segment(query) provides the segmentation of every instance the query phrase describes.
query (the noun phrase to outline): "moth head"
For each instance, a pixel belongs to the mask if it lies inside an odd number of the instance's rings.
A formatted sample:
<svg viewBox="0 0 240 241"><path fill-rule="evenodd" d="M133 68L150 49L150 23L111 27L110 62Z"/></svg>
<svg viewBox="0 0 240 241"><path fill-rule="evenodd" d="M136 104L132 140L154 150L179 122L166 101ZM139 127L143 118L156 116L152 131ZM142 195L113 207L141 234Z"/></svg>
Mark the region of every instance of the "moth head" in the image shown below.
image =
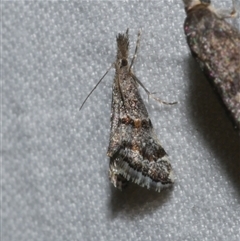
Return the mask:
<svg viewBox="0 0 240 241"><path fill-rule="evenodd" d="M123 67L128 66L128 60L126 58L122 58L118 60L117 63L118 68L122 68Z"/></svg>

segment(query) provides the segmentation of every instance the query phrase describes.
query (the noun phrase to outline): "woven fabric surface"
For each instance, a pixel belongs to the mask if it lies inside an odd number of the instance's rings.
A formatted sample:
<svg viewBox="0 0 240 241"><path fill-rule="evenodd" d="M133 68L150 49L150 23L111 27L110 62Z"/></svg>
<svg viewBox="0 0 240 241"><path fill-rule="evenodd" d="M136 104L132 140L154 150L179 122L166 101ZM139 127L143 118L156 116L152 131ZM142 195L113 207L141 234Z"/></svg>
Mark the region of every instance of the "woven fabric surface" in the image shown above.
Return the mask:
<svg viewBox="0 0 240 241"><path fill-rule="evenodd" d="M192 57L186 42L183 30L183 24L185 17L184 7L182 1L153 1L148 1L17 1L2 2L2 134L2 241L18 241L117 240L121 241L132 240L136 241L171 240L225 240L240 241L240 140L219 100ZM134 66L134 73L149 90L165 101L178 102L175 106L161 105L148 97L144 91L140 90L159 140L170 157L176 178L174 186L159 193L131 184L122 192L117 190L109 183L108 176L109 159L106 155L109 140L110 122L111 91L114 74L114 69L110 71L90 97L80 112L79 108L82 102L116 58L116 34L125 32L128 27L130 36L130 57L134 52L138 31L141 30L140 48ZM220 7L231 8L231 0L218 3ZM229 21L240 29L239 18Z"/></svg>

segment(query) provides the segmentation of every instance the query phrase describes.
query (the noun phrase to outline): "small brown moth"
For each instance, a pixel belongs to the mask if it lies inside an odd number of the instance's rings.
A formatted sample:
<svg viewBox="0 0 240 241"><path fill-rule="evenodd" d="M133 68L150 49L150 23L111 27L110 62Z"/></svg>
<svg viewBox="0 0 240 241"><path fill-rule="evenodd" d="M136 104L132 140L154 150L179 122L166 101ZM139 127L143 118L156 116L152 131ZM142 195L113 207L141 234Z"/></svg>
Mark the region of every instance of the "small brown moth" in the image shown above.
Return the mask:
<svg viewBox="0 0 240 241"><path fill-rule="evenodd" d="M163 104L174 104L177 102L171 103L164 102L151 95L151 94L134 74L132 68L136 55L140 38L140 31L139 33L134 56L130 64L128 59L129 51L129 37L127 28L126 33L117 35L117 53L116 60L114 64L115 70L115 77L113 83L111 115L111 123L110 140L107 154L110 158L109 171L109 178L115 187L121 189L130 181L134 182L141 186L153 189L159 191L164 187L170 186L174 181L172 168L167 154L161 145L155 134L153 127L146 108L138 90L138 84L145 90L147 94ZM80 108L81 109L85 102L104 77L108 72L108 70L93 89L84 101Z"/></svg>
<svg viewBox="0 0 240 241"><path fill-rule="evenodd" d="M107 154L110 158L109 177L114 186L120 189L125 185L127 181L131 181L143 186L160 191L163 187L167 187L173 183L173 174L171 165L167 154L161 145L154 132L152 124L145 106L137 88L139 84L150 94L132 72L133 63L136 55L139 39L137 43L134 57L130 65L128 61L129 47L128 29L125 34L119 34L117 37L117 56L115 64L115 68L116 72L113 84L112 100L111 123L110 141Z"/></svg>
<svg viewBox="0 0 240 241"><path fill-rule="evenodd" d="M227 17L232 17L236 15L234 7L231 13L214 9L214 8L209 0L183 0L185 4L185 8L187 16L185 20L184 27L187 42L194 58L196 59L207 78L215 89L216 89L234 122L234 125L238 128L240 128L240 32L223 19Z"/></svg>

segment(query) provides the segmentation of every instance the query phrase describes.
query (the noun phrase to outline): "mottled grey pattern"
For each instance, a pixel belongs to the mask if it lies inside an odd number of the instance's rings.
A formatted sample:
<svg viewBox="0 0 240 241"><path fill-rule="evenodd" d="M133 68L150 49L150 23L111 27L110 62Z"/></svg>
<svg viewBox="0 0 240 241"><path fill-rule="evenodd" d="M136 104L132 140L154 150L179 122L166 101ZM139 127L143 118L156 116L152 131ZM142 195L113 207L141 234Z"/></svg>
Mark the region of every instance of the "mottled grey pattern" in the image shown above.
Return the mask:
<svg viewBox="0 0 240 241"><path fill-rule="evenodd" d="M142 186L160 191L162 187L167 186L173 183L173 179L172 168L167 155L154 133L153 127L147 111L142 99L138 91L138 81L135 75L134 75L128 62L128 54L129 42L128 29L126 34L119 34L117 37L117 57L115 65L116 71L113 86L112 101L111 126L110 141L108 151L108 155L110 159L109 177L114 186L120 189L130 180Z"/></svg>

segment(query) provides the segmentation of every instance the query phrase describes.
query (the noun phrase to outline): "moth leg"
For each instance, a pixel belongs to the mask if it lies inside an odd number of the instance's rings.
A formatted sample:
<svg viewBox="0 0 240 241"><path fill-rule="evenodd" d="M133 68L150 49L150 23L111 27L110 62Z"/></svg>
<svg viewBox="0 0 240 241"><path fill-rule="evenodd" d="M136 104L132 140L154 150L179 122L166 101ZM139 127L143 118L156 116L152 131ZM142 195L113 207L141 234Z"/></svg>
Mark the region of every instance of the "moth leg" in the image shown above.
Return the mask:
<svg viewBox="0 0 240 241"><path fill-rule="evenodd" d="M236 0L232 0L232 8L231 10L227 9L229 10L225 9L213 9L213 8L211 5L210 8L211 10L216 13L218 17L222 19L227 18L236 18L238 15L238 13L236 5Z"/></svg>
<svg viewBox="0 0 240 241"><path fill-rule="evenodd" d="M139 29L137 41L136 43L135 52L131 62L131 64L129 68L129 71L132 77L135 81L136 82L144 89L148 96L149 97L153 98L154 99L160 103L170 105L176 104L178 102L166 102L161 100L153 95L155 93L151 93L142 83L131 71L132 67L137 56L138 49L140 44L141 31Z"/></svg>
<svg viewBox="0 0 240 241"><path fill-rule="evenodd" d="M207 6L211 4L211 1L209 0L183 0L183 2L185 6L185 10L187 11L194 7L195 6L200 4L205 5Z"/></svg>
<svg viewBox="0 0 240 241"><path fill-rule="evenodd" d="M116 165L115 160L110 159L109 172L109 178L112 183L114 186L115 187L121 190L125 188L128 184L128 180L127 179L123 177L124 176L120 174Z"/></svg>
<svg viewBox="0 0 240 241"><path fill-rule="evenodd" d="M154 93L151 93L143 84L133 73L132 75L133 79L142 87L147 94L149 98L150 97L153 98L153 99L162 104L171 105L177 104L177 102L167 102L160 99L154 96Z"/></svg>

